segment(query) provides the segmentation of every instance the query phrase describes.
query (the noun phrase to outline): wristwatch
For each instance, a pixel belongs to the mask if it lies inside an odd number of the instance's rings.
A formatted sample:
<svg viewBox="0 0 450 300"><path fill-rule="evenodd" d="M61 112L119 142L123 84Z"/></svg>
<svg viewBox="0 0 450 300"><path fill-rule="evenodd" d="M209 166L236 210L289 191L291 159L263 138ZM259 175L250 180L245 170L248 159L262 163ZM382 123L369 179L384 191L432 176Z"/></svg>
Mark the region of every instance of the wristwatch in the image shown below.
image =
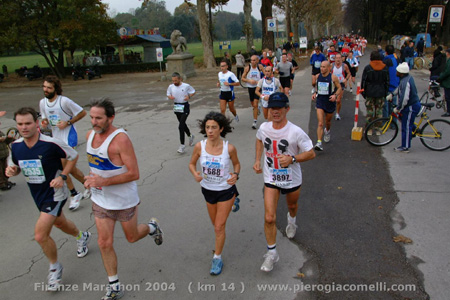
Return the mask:
<svg viewBox="0 0 450 300"><path fill-rule="evenodd" d="M70 120L68 121L67 122L68 125L72 125L73 124Z"/></svg>
<svg viewBox="0 0 450 300"><path fill-rule="evenodd" d="M67 175L62 174L58 175L65 181L67 180Z"/></svg>
<svg viewBox="0 0 450 300"><path fill-rule="evenodd" d="M296 156L292 156L292 164L297 162L296 158L294 157Z"/></svg>
<svg viewBox="0 0 450 300"><path fill-rule="evenodd" d="M237 179L235 180L239 180L239 173L236 172L232 173L237 175Z"/></svg>

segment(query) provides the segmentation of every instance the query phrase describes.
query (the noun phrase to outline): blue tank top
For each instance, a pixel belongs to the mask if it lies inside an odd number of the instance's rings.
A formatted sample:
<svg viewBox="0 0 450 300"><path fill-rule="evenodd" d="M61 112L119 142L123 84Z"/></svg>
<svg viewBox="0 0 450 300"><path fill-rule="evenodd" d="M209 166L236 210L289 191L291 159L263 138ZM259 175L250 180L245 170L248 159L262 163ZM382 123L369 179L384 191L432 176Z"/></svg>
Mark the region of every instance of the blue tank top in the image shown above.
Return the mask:
<svg viewBox="0 0 450 300"><path fill-rule="evenodd" d="M334 85L332 81L332 75L330 72L325 78L320 72L317 81L317 99L321 101L329 101L329 98L335 89Z"/></svg>

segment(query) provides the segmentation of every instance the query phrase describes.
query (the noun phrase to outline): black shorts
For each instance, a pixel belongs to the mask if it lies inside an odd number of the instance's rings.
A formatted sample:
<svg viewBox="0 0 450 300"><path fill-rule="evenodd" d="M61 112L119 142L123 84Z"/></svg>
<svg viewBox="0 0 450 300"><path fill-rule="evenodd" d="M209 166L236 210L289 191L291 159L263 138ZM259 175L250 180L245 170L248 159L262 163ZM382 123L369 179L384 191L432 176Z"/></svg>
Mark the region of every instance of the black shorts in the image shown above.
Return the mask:
<svg viewBox="0 0 450 300"><path fill-rule="evenodd" d="M301 185L297 186L293 188L288 189L284 189L274 185L267 183L265 183L265 186L269 188L281 190L281 194L288 194L296 191L301 188Z"/></svg>
<svg viewBox="0 0 450 300"><path fill-rule="evenodd" d="M282 87L285 88L289 88L290 86L290 79L292 78L288 77L279 77L280 82Z"/></svg>
<svg viewBox="0 0 450 300"><path fill-rule="evenodd" d="M202 192L205 198L206 202L210 203L211 204L217 204L217 202L224 202L230 200L235 196L238 196L239 194L235 185L233 185L233 186L226 190L218 191L214 191L206 189L202 187Z"/></svg>
<svg viewBox="0 0 450 300"><path fill-rule="evenodd" d="M226 100L228 102L234 101L233 96L233 92L231 91L221 91L219 96L220 100Z"/></svg>
<svg viewBox="0 0 450 300"><path fill-rule="evenodd" d="M290 76L290 79L293 80L295 76L295 75L293 72Z"/></svg>
<svg viewBox="0 0 450 300"><path fill-rule="evenodd" d="M46 202L42 203L39 209L42 212L58 217L60 216L63 208L67 200L66 198L65 200L61 201L54 201Z"/></svg>
<svg viewBox="0 0 450 300"><path fill-rule="evenodd" d="M255 90L256 92L256 87L254 88L248 88L249 98L251 103L255 100L259 100L259 97L256 95Z"/></svg>
<svg viewBox="0 0 450 300"><path fill-rule="evenodd" d="M320 73L320 68L316 68L312 67L312 75L316 75Z"/></svg>
<svg viewBox="0 0 450 300"><path fill-rule="evenodd" d="M323 100L320 98L316 98L316 108L324 110L325 113L329 114L333 113L336 109L336 102L332 102L328 100Z"/></svg>
<svg viewBox="0 0 450 300"><path fill-rule="evenodd" d="M351 67L350 69L351 77L356 77L356 67Z"/></svg>

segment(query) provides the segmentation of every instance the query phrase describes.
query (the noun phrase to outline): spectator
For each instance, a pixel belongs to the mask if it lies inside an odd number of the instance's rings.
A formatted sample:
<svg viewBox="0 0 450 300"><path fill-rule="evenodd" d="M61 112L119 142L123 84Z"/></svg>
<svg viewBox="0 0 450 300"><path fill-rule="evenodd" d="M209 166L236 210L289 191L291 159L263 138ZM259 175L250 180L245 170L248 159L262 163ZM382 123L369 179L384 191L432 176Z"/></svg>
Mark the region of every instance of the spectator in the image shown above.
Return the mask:
<svg viewBox="0 0 450 300"><path fill-rule="evenodd" d="M245 58L244 57L241 53L239 50L235 57L237 70L237 77L239 81L244 71L245 62Z"/></svg>
<svg viewBox="0 0 450 300"><path fill-rule="evenodd" d="M442 115L442 117L450 117L450 114L448 110L450 106L450 49L449 47L446 51L446 59L447 59L446 63L445 70L440 74L438 79L441 85L444 89L445 94L445 98L447 106L447 112Z"/></svg>
<svg viewBox="0 0 450 300"><path fill-rule="evenodd" d="M441 46L437 46L439 47L434 51L432 65L430 69L430 80L436 80L439 76L440 72L441 73L445 70L446 60L446 55L442 52L443 48Z"/></svg>

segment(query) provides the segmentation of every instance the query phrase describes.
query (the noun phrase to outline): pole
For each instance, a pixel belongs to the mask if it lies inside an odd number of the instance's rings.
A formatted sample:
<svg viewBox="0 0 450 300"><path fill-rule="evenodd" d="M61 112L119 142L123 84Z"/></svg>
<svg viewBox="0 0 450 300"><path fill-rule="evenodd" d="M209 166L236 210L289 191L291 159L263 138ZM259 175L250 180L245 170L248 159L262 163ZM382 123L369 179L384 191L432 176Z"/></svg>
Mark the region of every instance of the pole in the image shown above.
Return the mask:
<svg viewBox="0 0 450 300"><path fill-rule="evenodd" d="M424 48L426 48L427 42L427 37L428 29L430 14L431 6L429 6L429 8L427 18L427 23L425 32L424 43Z"/></svg>

